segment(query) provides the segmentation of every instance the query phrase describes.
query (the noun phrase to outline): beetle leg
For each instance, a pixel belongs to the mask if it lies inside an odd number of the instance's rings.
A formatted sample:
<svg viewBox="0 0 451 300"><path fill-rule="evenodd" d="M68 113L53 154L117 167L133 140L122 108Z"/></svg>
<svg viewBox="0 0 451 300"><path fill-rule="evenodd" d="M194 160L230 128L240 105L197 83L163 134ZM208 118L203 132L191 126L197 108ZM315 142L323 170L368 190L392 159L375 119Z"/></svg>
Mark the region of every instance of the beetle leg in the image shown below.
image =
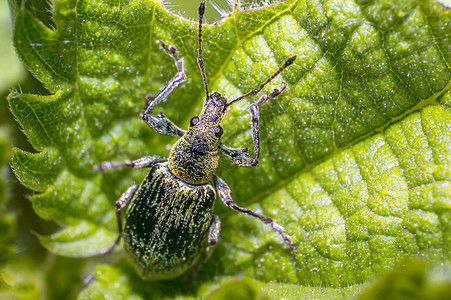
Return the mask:
<svg viewBox="0 0 451 300"><path fill-rule="evenodd" d="M279 235L282 239L292 250L296 250L296 247L292 246L292 241L289 235L284 232L284 228L273 220L273 219L267 216L258 213L246 208L241 207L235 204L231 196L231 191L226 182L219 177L215 175L214 180L217 192L220 198L225 205L233 209L243 213L247 214L256 218L260 220L266 224L271 226Z"/></svg>
<svg viewBox="0 0 451 300"><path fill-rule="evenodd" d="M146 123L149 126L157 132L164 135L177 136L182 136L185 131L179 128L172 122L162 113L158 114L157 116L153 116L152 113L153 108L161 102L166 100L167 96L180 84L186 81L186 75L184 72L184 63L183 58L179 58L179 54L174 45L170 45L168 48L164 43L161 43L163 48L168 51L171 57L175 62L177 70L176 74L167 84L154 99L150 94L146 98L150 103L142 114L142 118Z"/></svg>
<svg viewBox="0 0 451 300"><path fill-rule="evenodd" d="M221 223L219 218L215 213L210 227L208 238L208 245L206 250L206 254L204 260L208 259L212 252L216 244L219 240L219 236L221 228Z"/></svg>
<svg viewBox="0 0 451 300"><path fill-rule="evenodd" d="M128 167L135 169L143 168L147 168L152 166L157 163L163 162L167 162L165 161L169 160L165 157L158 156L154 155L149 155L132 161L128 160L120 161L119 162L115 161L108 161L102 162L98 165L94 165L91 169L93 170L97 170L104 171L111 168Z"/></svg>
<svg viewBox="0 0 451 300"><path fill-rule="evenodd" d="M210 228L208 236L208 244L205 250L202 254L201 256L192 269L188 276L189 280L193 282L197 274L199 269L204 262L210 257L216 244L219 240L219 236L221 228L221 223L219 217L215 214L214 214L212 222L210 226Z"/></svg>
<svg viewBox="0 0 451 300"><path fill-rule="evenodd" d="M254 157L250 156L248 152L248 148L231 148L224 145L220 143L220 148L223 153L235 164L243 167L256 166L258 162L260 150L259 145L259 106L276 97L280 95L285 89L287 85L284 83L282 89L275 89L268 95L262 95L256 102L251 104L249 107L252 119L251 129L252 127L252 136L254 147Z"/></svg>
<svg viewBox="0 0 451 300"><path fill-rule="evenodd" d="M118 231L119 232L117 237L113 244L109 247L100 251L100 254L109 254L113 252L115 248L119 243L122 233L122 220L121 211L130 201L133 197L139 186L140 185L133 185L128 188L121 196L116 202L116 216Z"/></svg>
<svg viewBox="0 0 451 300"><path fill-rule="evenodd" d="M227 156L231 161L233 164L244 167L252 166L251 163L253 159L254 158L250 156L248 152L248 147L244 148L232 148L220 143L219 147L223 154Z"/></svg>

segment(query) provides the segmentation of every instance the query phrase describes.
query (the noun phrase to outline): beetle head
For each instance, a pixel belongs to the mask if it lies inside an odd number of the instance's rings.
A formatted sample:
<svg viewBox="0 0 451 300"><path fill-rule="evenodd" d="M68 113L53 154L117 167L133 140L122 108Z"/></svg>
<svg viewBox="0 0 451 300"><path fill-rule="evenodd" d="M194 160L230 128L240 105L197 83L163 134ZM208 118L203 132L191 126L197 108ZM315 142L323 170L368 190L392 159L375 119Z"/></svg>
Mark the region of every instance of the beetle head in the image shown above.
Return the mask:
<svg viewBox="0 0 451 300"><path fill-rule="evenodd" d="M203 140L210 151L217 147L223 132L223 130L220 124L227 111L227 99L216 92L212 92L205 100L202 111L200 113L198 117L193 117L190 121L190 126L185 137L194 142L193 138L199 141Z"/></svg>

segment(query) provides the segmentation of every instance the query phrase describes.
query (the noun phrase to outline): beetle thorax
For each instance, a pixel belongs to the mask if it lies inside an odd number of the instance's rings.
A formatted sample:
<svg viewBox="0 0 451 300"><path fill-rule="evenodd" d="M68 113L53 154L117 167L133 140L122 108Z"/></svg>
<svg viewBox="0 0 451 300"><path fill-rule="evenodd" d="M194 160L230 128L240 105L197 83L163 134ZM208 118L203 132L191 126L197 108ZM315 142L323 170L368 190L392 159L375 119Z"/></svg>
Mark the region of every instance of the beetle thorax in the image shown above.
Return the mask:
<svg viewBox="0 0 451 300"><path fill-rule="evenodd" d="M188 142L182 137L172 146L169 158L169 168L174 175L185 182L196 185L208 183L214 174L219 162L219 155L218 150L214 151L208 151L204 144L193 144Z"/></svg>
<svg viewBox="0 0 451 300"><path fill-rule="evenodd" d="M192 118L197 122L192 122L186 133L172 146L169 158L169 167L171 171L175 176L188 183L198 185L210 182L216 170L219 160L219 152L218 150L220 138L222 134L222 127L218 135L218 129L223 118L226 112L227 99L222 97L219 93L213 92L206 100L199 117Z"/></svg>

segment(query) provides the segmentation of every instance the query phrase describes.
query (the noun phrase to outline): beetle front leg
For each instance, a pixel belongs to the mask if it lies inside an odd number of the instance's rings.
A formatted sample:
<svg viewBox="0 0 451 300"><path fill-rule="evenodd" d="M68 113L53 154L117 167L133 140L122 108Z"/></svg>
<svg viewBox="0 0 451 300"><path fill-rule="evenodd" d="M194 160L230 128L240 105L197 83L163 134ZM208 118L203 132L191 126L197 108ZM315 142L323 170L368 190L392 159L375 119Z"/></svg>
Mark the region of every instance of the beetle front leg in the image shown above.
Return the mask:
<svg viewBox="0 0 451 300"><path fill-rule="evenodd" d="M223 153L236 165L246 167L259 165L258 164L260 150L259 146L259 106L276 97L280 95L285 89L288 86L284 83L282 89L275 89L268 95L262 95L256 102L251 104L249 108L251 114L252 122L251 126L252 130L252 136L254 147L254 157L250 156L248 152L248 148L231 148L224 145L220 143L220 148Z"/></svg>
<svg viewBox="0 0 451 300"><path fill-rule="evenodd" d="M162 113L155 116L152 115L153 108L161 102L166 100L167 96L180 84L186 81L186 75L184 72L184 65L183 58L179 58L179 54L174 45L170 45L168 48L163 42L162 44L163 48L170 53L171 58L175 61L177 72L175 76L171 79L155 98L149 95L146 98L150 103L147 107L142 116L142 118L146 123L149 126L157 132L164 135L175 136L181 136L186 132L179 128Z"/></svg>
<svg viewBox="0 0 451 300"><path fill-rule="evenodd" d="M256 218L260 220L266 224L271 226L279 235L282 239L292 250L296 250L297 247L292 246L292 241L289 235L286 234L283 227L277 223L271 218L267 216L258 213L246 208L241 207L235 204L231 196L231 191L229 187L224 180L219 177L215 175L214 177L214 181L218 195L224 204L229 207L240 212L247 214Z"/></svg>
<svg viewBox="0 0 451 300"><path fill-rule="evenodd" d="M128 160L120 161L106 161L92 167L91 170L97 170L104 171L108 169L123 167L129 167L135 169L145 168L152 167L155 163L166 162L168 158L155 155L149 155L132 161Z"/></svg>
<svg viewBox="0 0 451 300"><path fill-rule="evenodd" d="M122 233L122 220L121 211L130 201L133 197L139 186L137 185L133 185L128 188L121 196L116 202L116 216L118 231L118 235L116 239L113 244L109 247L100 251L100 254L108 254L112 253L117 245L119 244Z"/></svg>

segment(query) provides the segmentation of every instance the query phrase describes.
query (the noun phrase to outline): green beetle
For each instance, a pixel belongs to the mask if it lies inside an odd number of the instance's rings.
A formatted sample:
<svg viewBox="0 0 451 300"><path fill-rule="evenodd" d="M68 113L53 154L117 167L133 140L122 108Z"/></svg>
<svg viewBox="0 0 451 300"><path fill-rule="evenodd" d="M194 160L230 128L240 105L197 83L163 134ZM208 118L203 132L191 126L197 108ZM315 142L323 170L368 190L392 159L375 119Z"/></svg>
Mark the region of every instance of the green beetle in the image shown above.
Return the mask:
<svg viewBox="0 0 451 300"><path fill-rule="evenodd" d="M217 196L229 207L257 218L272 227L290 248L295 249L289 236L283 232L284 228L268 217L237 205L232 201L230 188L222 179L215 175L219 160L219 151L223 153L237 166L257 166L259 156L259 106L282 93L287 84L280 89L275 89L268 95L263 95L254 103L250 105L252 120L252 134L254 146L254 157L250 156L247 148L229 148L220 142L223 130L220 124L228 109L233 103L257 94L277 75L294 62L296 55L290 58L269 78L256 89L230 102L216 92L209 93L202 57L202 22L205 9L205 0L199 5L199 36L198 63L204 83L206 98L200 115L191 119L189 129L185 131L177 127L162 113L156 116L152 115L152 109L169 95L177 86L185 81L184 64L174 46L162 45L174 60L178 72L155 98L147 97L148 106L143 113L142 118L152 129L161 134L181 137L172 147L168 158L151 155L134 161L112 162L104 162L93 168L103 170L123 166L134 168L150 168L150 172L141 184L129 187L116 202L116 212L119 234L113 245L100 252L105 253L112 252L124 234L124 248L133 260L141 276L146 279L157 280L174 278L191 269L194 275L204 260L208 257L219 238L220 221L213 211L214 202ZM125 225L122 229L121 210L130 203L125 219Z"/></svg>

